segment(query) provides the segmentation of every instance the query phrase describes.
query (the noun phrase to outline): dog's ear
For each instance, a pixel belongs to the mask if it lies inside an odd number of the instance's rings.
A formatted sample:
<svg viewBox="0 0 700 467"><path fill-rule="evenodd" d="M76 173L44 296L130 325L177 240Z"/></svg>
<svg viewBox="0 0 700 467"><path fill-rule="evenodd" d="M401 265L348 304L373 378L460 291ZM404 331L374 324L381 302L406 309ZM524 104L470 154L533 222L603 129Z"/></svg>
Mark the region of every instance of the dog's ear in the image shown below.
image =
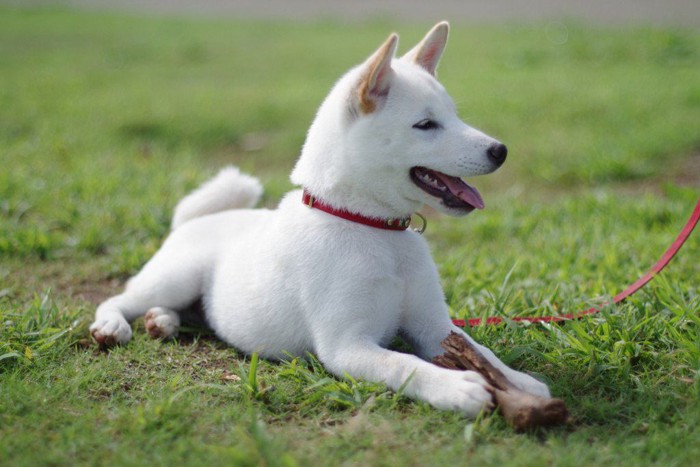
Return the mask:
<svg viewBox="0 0 700 467"><path fill-rule="evenodd" d="M365 62L363 75L357 88L357 96L360 110L365 114L371 113L375 111L378 104L384 100L388 94L391 81L394 73L391 67L391 62L394 56L398 42L398 36L395 34L391 34L381 47Z"/></svg>
<svg viewBox="0 0 700 467"><path fill-rule="evenodd" d="M449 31L449 23L444 21L435 25L426 35L421 42L403 56L402 59L412 62L422 67L432 75L435 76L438 63L446 45Z"/></svg>

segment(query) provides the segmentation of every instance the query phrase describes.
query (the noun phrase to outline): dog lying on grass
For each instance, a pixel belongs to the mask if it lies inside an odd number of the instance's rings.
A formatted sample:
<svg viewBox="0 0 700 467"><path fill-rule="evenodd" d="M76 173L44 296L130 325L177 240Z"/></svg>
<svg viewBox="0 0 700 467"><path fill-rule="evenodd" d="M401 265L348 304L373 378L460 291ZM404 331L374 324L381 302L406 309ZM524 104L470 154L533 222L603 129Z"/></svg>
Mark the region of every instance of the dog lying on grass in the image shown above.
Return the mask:
<svg viewBox="0 0 700 467"><path fill-rule="evenodd" d="M394 57L399 37L393 33L366 61L342 76L319 109L290 179L302 189L288 193L275 210L252 209L263 192L258 180L229 167L178 203L170 235L152 259L129 282L124 292L100 304L90 329L95 340L102 345L126 344L132 336L129 321L145 315L146 327L152 336L167 337L176 334L182 311L201 299L207 323L219 338L242 351L276 359L313 353L335 375L382 382L395 391L402 386L406 395L471 416L492 405L492 389L478 372L443 369L429 362L443 351L439 343L453 331L470 338L451 323L436 267L423 237L407 228L411 215L425 204L454 217L485 207L479 192L460 178L492 173L506 161L506 146L463 123L457 115L455 105L434 74L449 35L447 22L437 24L419 44L399 59ZM549 396L548 386L525 374L510 369L486 348L477 345L479 350L518 389L536 395ZM398 334L412 346L415 356L387 350L386 345Z"/></svg>

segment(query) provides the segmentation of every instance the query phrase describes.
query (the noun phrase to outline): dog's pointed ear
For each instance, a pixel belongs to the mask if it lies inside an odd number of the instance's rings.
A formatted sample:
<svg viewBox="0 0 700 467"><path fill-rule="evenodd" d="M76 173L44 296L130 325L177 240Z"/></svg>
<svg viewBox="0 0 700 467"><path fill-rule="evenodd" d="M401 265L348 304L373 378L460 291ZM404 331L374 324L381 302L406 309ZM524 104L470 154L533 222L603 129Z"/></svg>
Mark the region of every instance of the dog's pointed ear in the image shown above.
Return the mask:
<svg viewBox="0 0 700 467"><path fill-rule="evenodd" d="M394 73L391 67L391 62L394 56L398 42L398 35L392 33L381 47L367 60L363 66L365 69L357 89L357 96L360 110L366 114L371 113L376 110L378 104L384 100L388 94L391 81Z"/></svg>
<svg viewBox="0 0 700 467"><path fill-rule="evenodd" d="M435 76L438 63L446 45L449 31L449 24L446 20L435 25L426 35L421 42L403 56L402 59L412 62L422 67L432 75Z"/></svg>

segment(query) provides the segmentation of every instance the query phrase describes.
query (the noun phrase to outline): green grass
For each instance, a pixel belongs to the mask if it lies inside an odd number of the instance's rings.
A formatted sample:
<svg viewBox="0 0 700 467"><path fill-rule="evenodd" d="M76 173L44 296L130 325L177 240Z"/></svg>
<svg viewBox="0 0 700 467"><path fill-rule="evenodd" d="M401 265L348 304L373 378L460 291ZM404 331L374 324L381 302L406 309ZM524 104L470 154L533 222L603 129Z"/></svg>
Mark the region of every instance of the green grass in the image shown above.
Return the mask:
<svg viewBox="0 0 700 467"><path fill-rule="evenodd" d="M159 248L177 199L229 162L260 175L266 186L265 204L271 207L290 186L287 178L316 108L340 73L364 59L394 29L401 33L403 51L420 38L430 24L274 23L89 14L66 11L0 9L0 465L74 464L393 465L511 464L522 465L692 465L700 455L700 296L698 288L700 244L696 233L664 274L622 306L607 307L602 315L558 326L516 325L476 328L470 332L514 367L537 374L565 399L576 421L571 427L518 436L496 415L472 421L410 400L377 384L332 378L314 359L280 364L247 359L204 333L188 330L175 342L152 341L137 320L133 342L105 354L91 344L87 329L97 302L115 292ZM488 208L461 220L429 215L428 237L442 276L448 303L455 317L542 315L578 310L616 292L646 270L672 240L696 201L700 182L700 74L700 35L690 30L637 28L607 29L566 22L566 35L545 25L455 25L439 74L467 121L503 140L510 148L509 162L497 174L477 180Z"/></svg>

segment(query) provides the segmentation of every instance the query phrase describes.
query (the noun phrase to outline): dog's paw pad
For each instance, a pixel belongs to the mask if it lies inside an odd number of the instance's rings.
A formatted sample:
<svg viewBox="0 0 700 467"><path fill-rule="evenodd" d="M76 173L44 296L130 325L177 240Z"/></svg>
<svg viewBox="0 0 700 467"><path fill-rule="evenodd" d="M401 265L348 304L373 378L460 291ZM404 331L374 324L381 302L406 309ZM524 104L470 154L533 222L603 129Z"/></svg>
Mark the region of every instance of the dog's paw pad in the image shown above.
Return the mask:
<svg viewBox="0 0 700 467"><path fill-rule="evenodd" d="M121 344L125 344L131 339L132 331L127 321L122 317L113 317L111 318L98 320L90 326L90 331L93 338L101 347L109 347Z"/></svg>
<svg viewBox="0 0 700 467"><path fill-rule="evenodd" d="M98 331L93 331L92 335L95 341L101 346L107 346L107 347L116 345L117 342L115 337L112 335L104 335Z"/></svg>
<svg viewBox="0 0 700 467"><path fill-rule="evenodd" d="M180 319L178 314L171 310L159 307L155 307L150 309L144 316L145 327L149 335L153 338L165 339L176 336L178 328L180 324Z"/></svg>

